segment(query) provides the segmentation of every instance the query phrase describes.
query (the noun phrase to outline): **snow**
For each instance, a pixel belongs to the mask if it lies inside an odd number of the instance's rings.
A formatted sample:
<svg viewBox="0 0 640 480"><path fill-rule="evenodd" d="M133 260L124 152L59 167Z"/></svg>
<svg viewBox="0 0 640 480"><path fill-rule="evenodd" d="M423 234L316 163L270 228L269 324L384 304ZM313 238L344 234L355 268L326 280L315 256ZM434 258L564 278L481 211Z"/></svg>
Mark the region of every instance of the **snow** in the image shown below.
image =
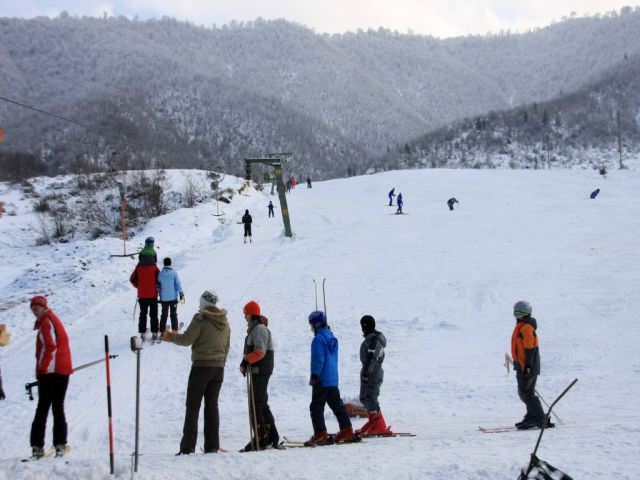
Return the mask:
<svg viewBox="0 0 640 480"><path fill-rule="evenodd" d="M134 251L148 234L156 237L159 258L170 255L183 283L187 302L178 309L180 320L188 322L204 289L214 289L229 312L232 345L220 398L222 446L231 453L175 457L181 434L191 350L164 343L142 350L141 449L138 478L285 478L513 479L529 460L538 432L479 433L477 426L509 425L521 418L524 409L517 397L515 379L502 367L513 325L511 307L517 299L530 300L539 323L542 365L538 389L549 402L576 376L580 380L555 409L567 425L545 433L538 456L578 479L636 479L640 461L640 362L637 351L640 272L638 171L613 171L603 180L593 171L415 170L392 172L298 186L288 197L294 238L283 237L281 218L267 219L268 192L251 191L219 206L226 215L217 218L215 203L178 210L149 222L128 246ZM129 350L129 337L136 334L135 293L127 279L136 262L128 258L108 258L123 248L117 237L34 247L36 221L29 202L10 186L0 183L0 197L16 215L0 218L0 322L7 323L13 339L0 353L6 400L1 402L0 479L105 479L109 476L107 407L104 366L92 367L73 374L65 402L72 450L67 463L52 459L22 464L18 459L29 454L29 430L36 404L24 396L24 384L34 380L34 335L27 300L36 293L47 293L52 307L68 328L75 365L102 358L105 333L109 335L112 353L120 355L111 364L117 478L129 478L134 440L135 355ZM315 305L312 279L326 278L328 319L340 342L341 391L344 397L357 397L359 377L360 316L371 313L388 340L381 404L386 420L398 431L413 431L418 437L368 440L365 444L242 454L235 452L248 441L246 385L238 371L245 328L241 307L252 298L260 302L276 341L276 368L270 384L270 402L281 435L300 440L310 436L308 368L311 337L306 318ZM239 218L246 208L254 217L254 244L244 246ZM386 194L393 187L404 195L406 216L393 216ZM444 202L453 195L461 202L456 212L449 212ZM338 426L327 408L327 426L334 431ZM595 201L587 197L598 186L603 191ZM171 172L172 181L187 173ZM51 418L46 441L51 442Z"/></svg>

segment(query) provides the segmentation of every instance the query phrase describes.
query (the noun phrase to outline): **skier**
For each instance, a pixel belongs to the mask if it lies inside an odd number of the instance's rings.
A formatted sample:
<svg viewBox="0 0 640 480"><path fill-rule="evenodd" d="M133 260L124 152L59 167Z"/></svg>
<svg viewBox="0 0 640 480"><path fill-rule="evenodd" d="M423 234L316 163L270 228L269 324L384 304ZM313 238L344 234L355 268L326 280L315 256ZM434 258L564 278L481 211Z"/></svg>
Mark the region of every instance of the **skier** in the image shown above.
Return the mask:
<svg viewBox="0 0 640 480"><path fill-rule="evenodd" d="M7 331L6 324L0 324L0 347L3 347L7 345L9 341L10 335ZM3 388L1 370L0 372L0 400L6 399L6 397Z"/></svg>
<svg viewBox="0 0 640 480"><path fill-rule="evenodd" d="M454 209L454 204L459 203L455 197L451 197L447 202L447 206L448 205L450 211L453 211Z"/></svg>
<svg viewBox="0 0 640 480"><path fill-rule="evenodd" d="M30 442L32 449L32 458L36 459L44 456L45 433L48 414L51 408L53 416L53 442L56 452L56 456L63 456L67 446L67 425L64 409L64 402L70 376L73 370L68 335L61 321L48 306L47 299L43 296L36 296L31 299L30 306L36 320L33 329L37 330L36 349L36 373L38 384L38 402L30 434Z"/></svg>
<svg viewBox="0 0 640 480"><path fill-rule="evenodd" d="M242 218L242 222L244 226L244 243L246 243L247 239L248 236L250 243L252 243L252 235L251 230L252 218L247 208Z"/></svg>
<svg viewBox="0 0 640 480"><path fill-rule="evenodd" d="M395 186L389 193L388 195L389 199L389 205L387 206L393 206L393 198L395 195Z"/></svg>
<svg viewBox="0 0 640 480"><path fill-rule="evenodd" d="M130 281L133 286L137 288L138 300L140 310L138 328L141 338L144 341L147 328L147 314L149 314L153 341L157 339L158 327L158 275L160 271L152 258L149 264L150 255L144 255L140 254L139 262L130 277Z"/></svg>
<svg viewBox="0 0 640 480"><path fill-rule="evenodd" d="M138 258L139 264L144 266L157 265L157 254L154 248L154 243L155 241L153 237L147 237L145 240L145 244L144 248L140 252Z"/></svg>
<svg viewBox="0 0 640 480"><path fill-rule="evenodd" d="M600 193L600 189L598 187L597 189L593 191L590 195L590 199L595 199L598 195Z"/></svg>
<svg viewBox="0 0 640 480"><path fill-rule="evenodd" d="M368 420L358 432L361 436L374 435L379 435L387 433L387 427L378 402L378 398L384 375L382 366L385 356L386 339L384 335L375 329L375 319L369 315L364 315L360 321L362 331L365 338L360 347L360 359L362 366L360 377L360 401L366 408L368 412Z"/></svg>
<svg viewBox="0 0 640 480"><path fill-rule="evenodd" d="M274 217L274 206L272 202L273 201L269 201L268 208L268 217Z"/></svg>
<svg viewBox="0 0 640 480"><path fill-rule="evenodd" d="M253 402L258 432L253 432L258 438L258 448L262 450L271 447L277 447L279 443L279 435L275 424L275 420L268 404L268 383L274 368L274 356L272 335L268 327L268 319L261 315L260 305L254 301L250 301L244 306L243 311L247 324L247 335L245 339L243 359L240 366L240 370L243 376L250 375L253 388ZM254 438L244 447L243 451L255 450L256 442Z"/></svg>
<svg viewBox="0 0 640 480"><path fill-rule="evenodd" d="M327 432L324 417L324 408L327 403L338 420L340 431L332 437L335 443L354 441L356 438L354 434L348 413L342 401L338 386L339 382L338 361L339 348L337 339L329 328L325 314L321 311L314 311L309 315L308 320L314 335L311 347L311 371L310 384L312 388L312 400L310 404L310 411L314 434L304 445L309 446L324 445L332 441Z"/></svg>
<svg viewBox="0 0 640 480"><path fill-rule="evenodd" d="M230 346L230 330L225 310L217 307L218 296L213 292L205 290L200 298L198 311L183 334L165 331L162 339L180 346L192 346L192 365L188 381L184 427L178 455L194 453L197 441L198 420L200 407L204 396L204 453L216 452L220 449L219 434L219 420L218 399L224 376L224 369Z"/></svg>
<svg viewBox="0 0 640 480"><path fill-rule="evenodd" d="M286 183L286 190L289 194L291 189L292 183L291 177Z"/></svg>
<svg viewBox="0 0 640 480"><path fill-rule="evenodd" d="M170 310L171 326L171 330L178 331L178 323L177 310L178 298L184 301L184 295L178 275L172 268L172 263L171 258L167 257L163 261L164 266L162 270L158 275L158 287L160 298L161 308L160 333L161 337L166 328L167 318Z"/></svg>
<svg viewBox="0 0 640 480"><path fill-rule="evenodd" d="M312 182L310 177L308 175L306 179L307 186L308 188L312 188Z"/></svg>
<svg viewBox="0 0 640 480"><path fill-rule="evenodd" d="M599 168L599 174L604 178L606 178L607 171L605 166L604 165Z"/></svg>
<svg viewBox="0 0 640 480"><path fill-rule="evenodd" d="M547 423L546 428L550 428L554 426L545 416L540 400L536 395L535 389L537 378L540 373L539 339L536 333L537 322L532 316L532 307L527 301L517 301L513 308L516 324L511 338L512 358L517 380L519 397L526 406L527 411L522 421L515 424L517 428L522 430L541 427L546 419Z"/></svg>
<svg viewBox="0 0 640 480"><path fill-rule="evenodd" d="M402 208L403 206L403 200L402 193L399 193L397 197L397 209L396 214L403 214Z"/></svg>

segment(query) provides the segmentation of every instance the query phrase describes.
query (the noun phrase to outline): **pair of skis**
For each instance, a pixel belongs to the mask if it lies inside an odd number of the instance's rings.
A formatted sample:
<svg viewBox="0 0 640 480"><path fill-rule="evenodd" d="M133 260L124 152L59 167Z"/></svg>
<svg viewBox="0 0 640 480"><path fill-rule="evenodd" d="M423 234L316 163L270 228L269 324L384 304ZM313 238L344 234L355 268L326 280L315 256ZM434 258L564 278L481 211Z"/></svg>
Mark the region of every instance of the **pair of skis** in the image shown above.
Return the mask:
<svg viewBox="0 0 640 480"><path fill-rule="evenodd" d="M33 456L21 459L21 462L26 462L42 460L42 459L55 457L56 458L65 458L72 448L68 445L66 445L64 450L61 454L57 454L55 446L53 446L45 450L42 456Z"/></svg>

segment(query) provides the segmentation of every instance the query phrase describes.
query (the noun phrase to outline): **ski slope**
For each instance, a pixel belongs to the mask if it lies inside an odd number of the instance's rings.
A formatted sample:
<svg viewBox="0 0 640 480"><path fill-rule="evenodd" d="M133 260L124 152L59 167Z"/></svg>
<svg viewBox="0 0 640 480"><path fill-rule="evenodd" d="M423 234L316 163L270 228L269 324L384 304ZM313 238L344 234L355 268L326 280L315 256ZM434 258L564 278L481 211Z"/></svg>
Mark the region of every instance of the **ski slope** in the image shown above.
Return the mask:
<svg viewBox="0 0 640 480"><path fill-rule="evenodd" d="M514 322L510 309L517 299L530 300L539 323L542 369L537 388L549 402L576 376L580 380L555 410L568 425L545 433L538 456L578 479L637 479L640 468L640 328L636 318L640 309L640 222L639 171L615 171L604 181L593 171L418 170L393 172L299 186L288 196L294 239L283 237L279 208L274 219L267 218L268 193L252 190L221 207L226 215L215 218L215 203L182 209L151 221L130 245L131 250L151 234L159 247L158 257L171 256L188 300L177 309L181 321L189 322L203 289L214 289L229 314L232 344L220 398L221 444L229 453L175 457L181 435L191 350L163 343L142 350L141 453L137 478L317 479L336 478L407 479L513 479L527 462L539 432L479 433L478 426L509 425L521 419L525 409L517 397L515 378L502 367ZM0 323L7 323L14 337L0 359L7 400L0 402L3 432L0 436L0 479L109 479L106 388L103 365L73 374L65 401L72 451L66 463L53 459L21 464L19 459L29 454L29 430L36 404L24 396L24 383L33 380L35 342L27 299L42 292L68 328L75 365L103 357L103 334L109 334L112 353L112 384L117 478L130 478L134 433L135 356L129 349L129 337L136 333L135 292L127 280L136 263L129 258L109 259L109 254L121 252L121 241L110 239L33 247L35 218L17 192L2 183L0 197L17 205L17 215L0 218ZM306 318L315 307L313 279L327 278L327 315L340 344L341 393L356 398L359 386L360 316L371 313L388 341L381 405L387 421L397 431L413 431L418 437L366 440L366 444L236 454L249 438L245 381L238 371L246 325L241 309L248 300L259 301L276 341L276 368L270 384L270 402L281 436L303 440L313 434L308 409L311 391L308 385L310 333ZM246 208L253 214L254 244L243 244L240 218ZM393 187L404 195L406 216L395 216L385 194ZM457 211L449 212L444 202L453 195L461 202ZM327 408L327 427L335 432L337 424ZM598 186L603 190L595 201L587 197ZM50 417L46 442L52 438Z"/></svg>

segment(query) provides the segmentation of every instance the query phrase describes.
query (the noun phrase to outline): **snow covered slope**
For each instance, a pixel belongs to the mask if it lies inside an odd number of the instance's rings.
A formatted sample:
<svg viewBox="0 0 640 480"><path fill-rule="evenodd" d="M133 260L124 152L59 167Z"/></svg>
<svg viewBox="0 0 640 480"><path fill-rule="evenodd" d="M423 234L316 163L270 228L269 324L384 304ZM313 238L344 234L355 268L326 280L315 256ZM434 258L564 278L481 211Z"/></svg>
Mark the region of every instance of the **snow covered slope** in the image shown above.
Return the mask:
<svg viewBox="0 0 640 480"><path fill-rule="evenodd" d="M233 453L174 457L181 434L190 351L170 344L153 345L142 351L142 399L140 479L213 478L322 479L327 478L514 479L534 447L537 431L487 435L476 431L479 425L510 425L523 415L513 376L508 377L502 364L514 322L510 311L515 300L529 299L539 322L542 364L538 388L548 402L576 376L580 381L556 409L567 426L545 433L539 456L578 479L635 479L640 465L640 374L638 313L640 276L638 172L613 172L605 181L591 171L508 171L420 170L395 172L299 186L288 197L295 238L283 238L280 218L267 220L268 195L253 190L224 207L225 217L216 217L214 204L178 210L152 221L136 239L139 244L147 234L156 237L159 257L172 256L188 300L177 312L188 323L204 288L214 289L229 312L232 346L220 398L222 446ZM128 348L129 337L137 332L134 312L135 292L127 282L135 261L108 257L122 248L117 238L33 248L27 207L3 184L0 197L16 204L16 215L0 219L0 322L8 324L14 338L2 352L1 367L8 400L0 402L3 429L0 438L0 479L108 479L105 377L102 365L75 373L71 379L66 405L72 451L68 464L51 459L25 464L17 460L29 453L29 429L35 407L24 395L24 383L33 380L34 354L33 320L26 301L33 294L44 293L69 330L75 365L103 357L103 334L109 334L113 353L121 355L111 362L117 478L129 478L134 439L135 357ZM360 315L372 313L388 340L381 405L388 422L397 431L415 431L416 438L375 439L359 445L236 454L249 437L244 379L238 371L245 328L241 306L255 298L263 307L276 341L276 369L270 385L270 401L281 435L300 440L310 436L308 368L311 337L306 318L314 307L313 280L327 277L327 314L340 343L341 392L346 398L358 395ZM254 216L254 244L243 245L240 217L247 207ZM406 216L393 216L385 194L393 187L404 195ZM453 195L461 202L458 210L449 213L444 202ZM587 195L598 186L603 190L595 201ZM329 430L338 428L333 416L327 415Z"/></svg>

